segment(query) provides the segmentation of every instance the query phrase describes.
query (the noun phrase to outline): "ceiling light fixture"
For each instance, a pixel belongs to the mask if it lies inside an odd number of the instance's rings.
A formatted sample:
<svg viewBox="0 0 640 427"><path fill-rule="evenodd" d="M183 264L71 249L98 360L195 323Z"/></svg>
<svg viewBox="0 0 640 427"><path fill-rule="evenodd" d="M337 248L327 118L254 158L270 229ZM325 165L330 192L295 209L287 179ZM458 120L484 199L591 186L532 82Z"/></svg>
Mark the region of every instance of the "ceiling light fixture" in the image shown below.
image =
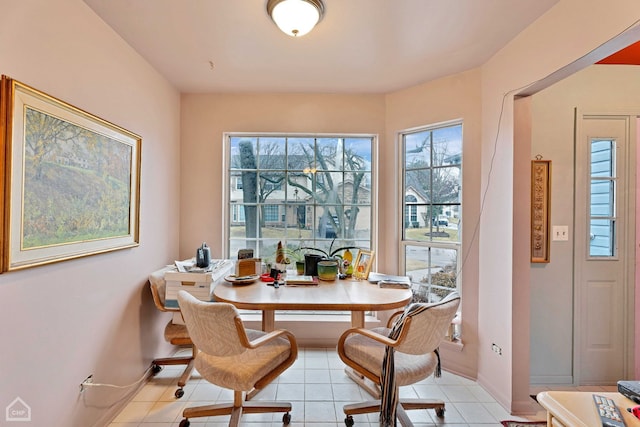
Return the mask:
<svg viewBox="0 0 640 427"><path fill-rule="evenodd" d="M270 17L283 32L288 35L294 37L302 36L311 31L318 22L322 19L324 11L324 5L322 0L268 0L267 5L267 11Z"/></svg>

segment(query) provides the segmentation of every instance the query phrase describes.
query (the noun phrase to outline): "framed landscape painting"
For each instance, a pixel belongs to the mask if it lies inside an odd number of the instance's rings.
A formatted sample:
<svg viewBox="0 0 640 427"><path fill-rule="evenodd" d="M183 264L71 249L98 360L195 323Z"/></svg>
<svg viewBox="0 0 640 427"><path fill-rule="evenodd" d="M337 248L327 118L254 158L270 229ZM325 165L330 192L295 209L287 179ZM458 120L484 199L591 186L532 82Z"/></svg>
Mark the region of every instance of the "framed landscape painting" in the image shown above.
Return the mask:
<svg viewBox="0 0 640 427"><path fill-rule="evenodd" d="M16 270L135 246L139 244L140 159L141 137L8 77L2 76L0 112L2 126L0 134L4 169L3 202L2 271Z"/></svg>

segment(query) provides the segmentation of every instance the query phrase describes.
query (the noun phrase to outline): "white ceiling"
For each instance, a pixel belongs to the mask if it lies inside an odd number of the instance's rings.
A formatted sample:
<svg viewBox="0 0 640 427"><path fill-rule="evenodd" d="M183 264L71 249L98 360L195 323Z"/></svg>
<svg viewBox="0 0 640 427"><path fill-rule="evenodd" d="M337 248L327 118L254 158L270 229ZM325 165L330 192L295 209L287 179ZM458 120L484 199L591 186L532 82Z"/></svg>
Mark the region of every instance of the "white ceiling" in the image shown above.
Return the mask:
<svg viewBox="0 0 640 427"><path fill-rule="evenodd" d="M333 93L385 93L477 67L485 62L508 42L560 0L325 0L325 16L312 32L298 39L283 34L266 14L266 0L84 0L94 11L183 93L230 92L310 92Z"/></svg>

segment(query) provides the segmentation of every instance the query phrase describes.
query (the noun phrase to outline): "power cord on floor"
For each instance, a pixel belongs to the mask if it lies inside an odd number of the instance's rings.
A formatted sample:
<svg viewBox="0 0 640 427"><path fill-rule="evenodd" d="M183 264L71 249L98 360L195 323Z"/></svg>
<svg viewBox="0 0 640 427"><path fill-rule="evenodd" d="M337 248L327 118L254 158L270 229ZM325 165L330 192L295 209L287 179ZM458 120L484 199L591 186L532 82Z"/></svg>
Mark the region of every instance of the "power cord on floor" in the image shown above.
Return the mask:
<svg viewBox="0 0 640 427"><path fill-rule="evenodd" d="M154 369L154 365L150 365L145 371L141 378L130 384L126 385L117 385L111 384L97 383L93 382L93 374L88 377L79 385L81 394L86 388L91 387L108 387L122 389L129 388L135 386L139 384L146 379L149 373Z"/></svg>

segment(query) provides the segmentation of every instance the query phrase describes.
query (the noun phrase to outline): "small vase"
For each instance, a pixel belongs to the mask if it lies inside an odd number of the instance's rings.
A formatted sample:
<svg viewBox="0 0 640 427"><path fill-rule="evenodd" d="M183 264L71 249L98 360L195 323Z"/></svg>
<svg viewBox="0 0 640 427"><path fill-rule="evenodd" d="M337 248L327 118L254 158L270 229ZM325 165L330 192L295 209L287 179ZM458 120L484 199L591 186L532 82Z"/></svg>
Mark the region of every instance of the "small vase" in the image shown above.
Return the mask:
<svg viewBox="0 0 640 427"><path fill-rule="evenodd" d="M335 281L338 273L338 262L335 260L324 260L318 262L317 266L318 278L324 281Z"/></svg>

